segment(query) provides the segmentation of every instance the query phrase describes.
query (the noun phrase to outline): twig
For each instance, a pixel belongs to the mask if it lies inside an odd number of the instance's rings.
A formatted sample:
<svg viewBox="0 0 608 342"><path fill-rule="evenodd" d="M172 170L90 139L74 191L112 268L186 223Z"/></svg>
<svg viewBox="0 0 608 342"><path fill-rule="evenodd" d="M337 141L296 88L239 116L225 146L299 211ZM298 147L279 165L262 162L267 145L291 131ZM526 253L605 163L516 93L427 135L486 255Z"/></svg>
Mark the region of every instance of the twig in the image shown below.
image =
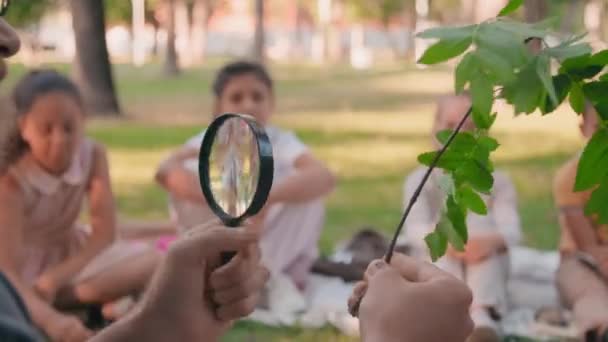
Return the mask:
<svg viewBox="0 0 608 342"><path fill-rule="evenodd" d="M471 106L461 120L444 145L439 151L432 162L409 202L396 231L394 235L385 258L386 263L390 264L395 246L398 238L402 231L405 222L413 206L416 202L424 186L428 180L432 172L436 167L440 159L462 128L467 119L470 117L473 108ZM349 306L349 311L353 317L357 317L360 305L363 298L362 296L351 306Z"/></svg>
<svg viewBox="0 0 608 342"><path fill-rule="evenodd" d="M442 148L438 152L411 198L394 235L385 258L385 261L390 264L397 240L401 233L405 222L413 206L416 202L424 186L428 180L432 172L436 167L440 159L462 128L466 121L470 116L472 112L472 108L471 106L456 128L452 133Z"/></svg>

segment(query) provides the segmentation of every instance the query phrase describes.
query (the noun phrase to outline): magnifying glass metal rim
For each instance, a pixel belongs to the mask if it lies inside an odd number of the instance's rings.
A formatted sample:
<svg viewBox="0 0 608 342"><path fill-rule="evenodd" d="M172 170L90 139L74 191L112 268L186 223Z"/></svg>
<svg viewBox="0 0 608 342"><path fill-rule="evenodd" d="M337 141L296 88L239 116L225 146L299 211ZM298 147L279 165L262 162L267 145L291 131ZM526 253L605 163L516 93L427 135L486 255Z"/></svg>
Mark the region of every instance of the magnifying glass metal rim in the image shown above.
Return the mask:
<svg viewBox="0 0 608 342"><path fill-rule="evenodd" d="M271 143L265 131L252 116L244 114L230 113L226 113L217 117L206 130L201 146L199 154L199 177L202 190L209 207L221 220L226 226L233 227L239 226L245 218L250 217L258 213L263 207L267 199L272 186L274 169L274 163ZM213 195L210 184L209 165L209 160L216 135L220 127L228 120L235 118L243 120L249 127L254 135L257 147L257 151L259 156L259 175L254 195L252 200L245 212L240 217L234 217L224 211L218 204Z"/></svg>

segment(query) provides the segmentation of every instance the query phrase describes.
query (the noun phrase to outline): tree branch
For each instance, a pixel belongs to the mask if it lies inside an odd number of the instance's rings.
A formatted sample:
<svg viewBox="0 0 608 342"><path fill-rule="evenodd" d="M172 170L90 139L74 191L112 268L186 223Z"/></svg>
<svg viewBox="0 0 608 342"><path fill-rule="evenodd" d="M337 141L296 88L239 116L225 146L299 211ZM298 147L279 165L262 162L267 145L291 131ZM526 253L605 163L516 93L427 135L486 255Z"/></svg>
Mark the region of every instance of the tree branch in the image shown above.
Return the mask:
<svg viewBox="0 0 608 342"><path fill-rule="evenodd" d="M409 202L394 235L385 258L385 261L390 264L397 240L401 233L405 222L413 206L416 202L424 186L427 182L432 172L436 167L440 159L462 128L467 119L469 118L472 112L472 107L470 107L466 114L465 114L455 130L452 133L444 145L435 157Z"/></svg>

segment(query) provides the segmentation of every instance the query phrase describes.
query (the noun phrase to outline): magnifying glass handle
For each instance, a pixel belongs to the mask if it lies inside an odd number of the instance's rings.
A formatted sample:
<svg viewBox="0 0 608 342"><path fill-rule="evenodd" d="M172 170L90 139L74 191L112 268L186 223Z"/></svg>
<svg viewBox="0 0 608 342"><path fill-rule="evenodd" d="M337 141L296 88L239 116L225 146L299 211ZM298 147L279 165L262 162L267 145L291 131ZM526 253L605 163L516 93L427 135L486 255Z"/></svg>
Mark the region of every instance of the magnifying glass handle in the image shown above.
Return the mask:
<svg viewBox="0 0 608 342"><path fill-rule="evenodd" d="M230 262L234 256L236 256L237 252L231 251L221 252L221 259L222 265L224 265ZM230 227L233 228L241 226L242 220L234 219L224 219L223 222L226 227Z"/></svg>

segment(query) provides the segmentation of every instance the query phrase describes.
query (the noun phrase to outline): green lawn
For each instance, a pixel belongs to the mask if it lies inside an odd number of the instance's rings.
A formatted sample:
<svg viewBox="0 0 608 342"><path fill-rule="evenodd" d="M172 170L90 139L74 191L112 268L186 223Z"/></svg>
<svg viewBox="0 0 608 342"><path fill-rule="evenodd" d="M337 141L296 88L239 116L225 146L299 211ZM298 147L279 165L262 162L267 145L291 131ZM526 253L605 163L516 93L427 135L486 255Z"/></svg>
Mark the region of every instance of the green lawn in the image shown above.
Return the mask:
<svg viewBox="0 0 608 342"><path fill-rule="evenodd" d="M449 70L441 69L420 70L402 66L385 66L371 71L357 72L344 67L275 66L272 71L277 79L278 112L274 121L282 127L294 130L336 173L340 180L337 189L328 200L328 220L320 243L323 253L330 252L336 241L346 238L363 225L371 225L386 233L393 231L399 219L404 176L416 165L416 155L430 147L428 138L436 97L450 91L452 84ZM115 68L119 92L128 119L119 120L92 120L89 125L90 135L109 146L113 181L121 216L143 219L159 219L167 217L165 194L153 183L152 177L157 164L169 151L199 131L208 121L212 99L209 95L209 85L218 62L212 62L210 66L187 71L181 78L172 80L162 79L158 65L138 69L120 65ZM555 169L581 146L575 116L565 109L551 117L541 118L537 115L514 118L508 108L498 105L500 115L494 133L502 145L496 156L497 166L509 172L517 186L526 244L543 249L555 248L558 237L557 223L551 197L551 180ZM331 329L312 331L296 329L271 329L241 323L225 341L350 341ZM19 71L10 76L13 81Z"/></svg>

